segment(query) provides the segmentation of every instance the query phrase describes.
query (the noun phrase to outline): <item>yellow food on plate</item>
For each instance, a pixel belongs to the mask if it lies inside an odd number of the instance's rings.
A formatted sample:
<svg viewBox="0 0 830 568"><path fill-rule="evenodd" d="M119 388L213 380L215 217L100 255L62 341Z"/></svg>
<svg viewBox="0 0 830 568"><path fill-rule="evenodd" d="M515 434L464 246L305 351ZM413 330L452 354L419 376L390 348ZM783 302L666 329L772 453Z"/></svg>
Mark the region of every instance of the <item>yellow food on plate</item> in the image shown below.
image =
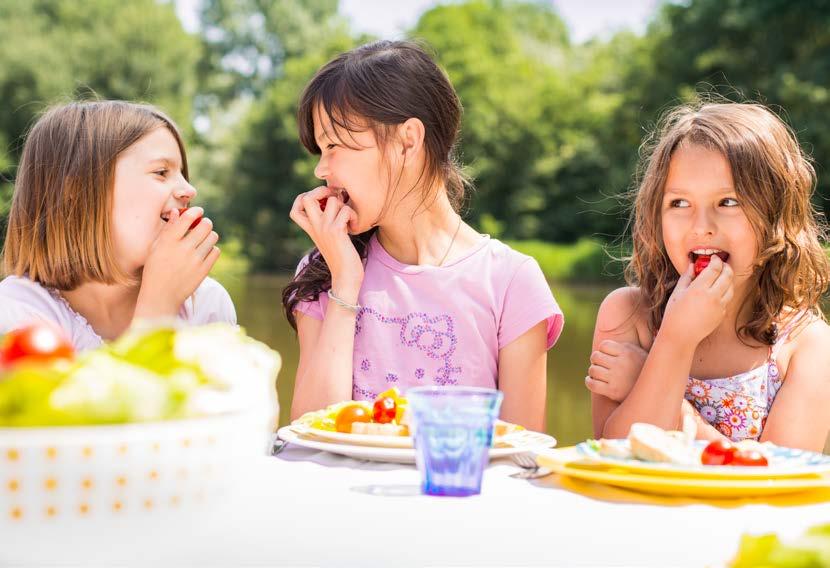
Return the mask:
<svg viewBox="0 0 830 568"><path fill-rule="evenodd" d="M305 413L292 423L318 430L365 435L390 436L410 436L408 405L408 400L394 387L379 394L374 401L345 401L332 404L324 409ZM494 425L494 438L502 437L525 429L521 426L497 419Z"/></svg>

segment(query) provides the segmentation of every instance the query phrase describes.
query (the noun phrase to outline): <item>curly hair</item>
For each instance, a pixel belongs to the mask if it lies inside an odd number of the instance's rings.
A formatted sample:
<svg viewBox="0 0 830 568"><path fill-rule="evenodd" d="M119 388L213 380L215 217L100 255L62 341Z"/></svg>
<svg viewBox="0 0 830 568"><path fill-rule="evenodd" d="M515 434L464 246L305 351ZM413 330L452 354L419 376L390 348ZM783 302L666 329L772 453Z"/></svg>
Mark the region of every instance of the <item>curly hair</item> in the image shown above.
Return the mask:
<svg viewBox="0 0 830 568"><path fill-rule="evenodd" d="M640 287L640 297L649 314L649 327L654 334L660 327L667 302L680 276L670 261L662 239L661 208L670 161L675 150L685 144L698 145L722 154L729 163L738 197L756 236L758 247L748 294L743 300L742 309L749 303L751 309L749 321L735 329L739 337L753 339L763 344L774 344L779 325L802 311L823 319L820 300L830 284L830 261L821 243L827 239L826 224L810 203L817 179L810 159L801 149L794 133L775 113L761 104L696 102L674 108L663 116L657 127L641 146L641 158L632 216L632 253L626 268L627 283Z"/></svg>

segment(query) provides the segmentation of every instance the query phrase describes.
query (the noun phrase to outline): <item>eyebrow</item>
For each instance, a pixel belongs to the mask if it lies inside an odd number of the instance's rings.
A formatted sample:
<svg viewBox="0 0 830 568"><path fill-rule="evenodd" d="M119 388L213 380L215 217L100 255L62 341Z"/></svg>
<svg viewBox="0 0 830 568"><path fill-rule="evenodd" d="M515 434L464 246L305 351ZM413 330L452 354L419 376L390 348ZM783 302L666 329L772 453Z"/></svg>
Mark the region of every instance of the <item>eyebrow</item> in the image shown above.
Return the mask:
<svg viewBox="0 0 830 568"><path fill-rule="evenodd" d="M680 188L668 188L664 191L664 195L687 195L693 192L691 192ZM731 187L717 188L715 191L719 195L727 194L736 192L735 188Z"/></svg>
<svg viewBox="0 0 830 568"><path fill-rule="evenodd" d="M173 167L178 167L178 161L174 158L167 156L157 156L148 160L148 164L163 163L168 166Z"/></svg>

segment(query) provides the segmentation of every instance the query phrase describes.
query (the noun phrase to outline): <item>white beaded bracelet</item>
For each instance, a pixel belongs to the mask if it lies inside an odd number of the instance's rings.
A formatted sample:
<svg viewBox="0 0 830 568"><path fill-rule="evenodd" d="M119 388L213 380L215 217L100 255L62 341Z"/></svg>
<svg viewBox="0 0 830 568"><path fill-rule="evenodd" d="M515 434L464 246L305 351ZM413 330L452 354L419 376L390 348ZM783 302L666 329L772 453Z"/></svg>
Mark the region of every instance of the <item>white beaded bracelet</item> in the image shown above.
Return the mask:
<svg viewBox="0 0 830 568"><path fill-rule="evenodd" d="M342 307L355 312L359 312L362 307L358 304L351 304L343 300L334 294L331 288L327 292L328 297L338 305Z"/></svg>

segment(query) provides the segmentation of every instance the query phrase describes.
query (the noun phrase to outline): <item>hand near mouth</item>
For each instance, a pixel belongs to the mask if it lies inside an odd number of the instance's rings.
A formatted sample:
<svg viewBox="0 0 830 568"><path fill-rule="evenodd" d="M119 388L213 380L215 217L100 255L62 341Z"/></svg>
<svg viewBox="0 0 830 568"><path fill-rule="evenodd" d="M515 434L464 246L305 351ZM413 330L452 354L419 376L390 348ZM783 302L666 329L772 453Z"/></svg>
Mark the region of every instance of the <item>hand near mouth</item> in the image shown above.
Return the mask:
<svg viewBox="0 0 830 568"><path fill-rule="evenodd" d="M690 262L686 270L680 277L667 303L659 334L666 334L676 340L684 342L692 339L695 345L708 335L722 322L729 304L734 296L733 273L729 264L723 262L720 251L705 255L701 254L696 255L694 262ZM701 256L706 256L708 265L695 277L696 263Z"/></svg>
<svg viewBox="0 0 830 568"><path fill-rule="evenodd" d="M357 297L364 275L363 262L350 238L349 225L357 221L357 214L349 205L350 199L347 191L341 188L322 186L297 196L289 217L308 234L328 265L332 279L332 290L337 296L350 303L356 303Z"/></svg>

